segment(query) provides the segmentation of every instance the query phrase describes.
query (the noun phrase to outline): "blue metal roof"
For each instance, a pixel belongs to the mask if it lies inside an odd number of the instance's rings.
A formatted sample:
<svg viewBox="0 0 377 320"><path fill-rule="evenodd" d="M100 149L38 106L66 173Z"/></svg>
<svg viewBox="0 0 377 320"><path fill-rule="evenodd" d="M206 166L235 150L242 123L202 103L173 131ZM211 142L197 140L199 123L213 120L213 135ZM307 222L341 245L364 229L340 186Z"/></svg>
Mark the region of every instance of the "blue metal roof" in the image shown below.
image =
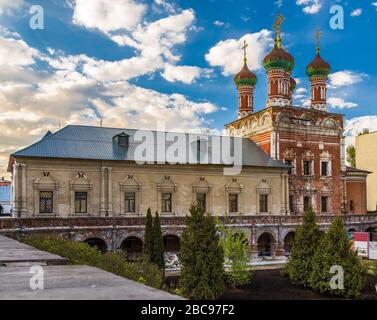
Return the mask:
<svg viewBox="0 0 377 320"><path fill-rule="evenodd" d="M11 186L9 185L0 185L0 202L7 202L11 201Z"/></svg>
<svg viewBox="0 0 377 320"><path fill-rule="evenodd" d="M12 154L11 157L31 157L54 158L87 159L100 160L133 161L137 160L136 148L142 144L149 147L154 148L154 158L147 160L155 162L157 146L162 147L157 140L157 132L144 130L111 128L74 125L69 125L53 134L47 134L39 141ZM242 165L253 166L289 167L280 161L273 160L254 143L249 139L242 139ZM123 132L129 135L129 144L128 148L122 147L113 142L113 137ZM185 142L191 142L201 136L200 134L174 133L184 136ZM141 140L134 135L152 134L154 138L151 142ZM209 143L208 150L214 154L221 154L222 150L215 145ZM219 163L212 159L210 152L208 164L230 164L223 162ZM166 148L178 142L173 141L164 143ZM197 163L189 161L187 163Z"/></svg>

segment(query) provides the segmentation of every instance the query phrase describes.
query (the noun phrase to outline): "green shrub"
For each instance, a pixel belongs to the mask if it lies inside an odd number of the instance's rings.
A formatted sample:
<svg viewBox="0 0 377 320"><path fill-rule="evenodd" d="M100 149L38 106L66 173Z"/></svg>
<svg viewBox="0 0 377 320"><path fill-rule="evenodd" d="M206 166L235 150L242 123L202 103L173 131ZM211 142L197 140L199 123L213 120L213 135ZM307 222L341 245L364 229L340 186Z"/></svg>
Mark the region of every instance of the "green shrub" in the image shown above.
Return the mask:
<svg viewBox="0 0 377 320"><path fill-rule="evenodd" d="M128 279L141 282L150 286L157 288L161 288L163 283L163 275L157 266L148 262L139 262L129 263L125 261L123 255L110 252L103 254L96 248L90 246L86 243L82 243L64 239L58 237L53 235L32 235L19 239L23 242L38 249L59 255L69 259L69 264L76 265L86 265L93 266Z"/></svg>
<svg viewBox="0 0 377 320"><path fill-rule="evenodd" d="M309 286L309 279L312 271L313 259L321 237L321 233L315 221L315 214L310 206L306 211L303 218L303 224L297 227L296 230L292 248L292 253L284 269L283 273L289 276L293 280L304 286Z"/></svg>
<svg viewBox="0 0 377 320"><path fill-rule="evenodd" d="M187 228L184 232L181 241L181 249L180 253L181 271L180 288L185 297L192 299L202 300L215 299L221 295L224 289L224 269L223 265L224 261L222 246L220 245L215 222L212 216L206 214L196 206L192 205L190 209L190 216L187 217Z"/></svg>
<svg viewBox="0 0 377 320"><path fill-rule="evenodd" d="M225 263L230 264L230 270L226 273L227 281L232 287L242 286L250 283L252 274L248 265L250 259L250 255L247 238L244 232L238 230L234 228L225 227L225 225L219 221L217 222L219 230L222 234L222 237L220 239L220 243L223 249L225 259Z"/></svg>
<svg viewBox="0 0 377 320"><path fill-rule="evenodd" d="M151 261L152 262L158 266L160 270L164 272L165 268L164 250L164 246L162 234L158 212L157 213L156 211L155 216L153 223L153 247L151 255L152 258Z"/></svg>
<svg viewBox="0 0 377 320"><path fill-rule="evenodd" d="M144 254L146 259L150 262L152 261L153 243L153 221L152 217L151 210L152 209L148 208L147 213L145 229L144 238Z"/></svg>
<svg viewBox="0 0 377 320"><path fill-rule="evenodd" d="M360 259L352 248L351 242L349 240L341 218L342 217L337 217L333 222L329 230L322 239L314 257L312 272L310 278L310 286L314 289L322 293L337 295L349 298L353 298L359 296L362 286L362 276L363 268ZM343 289L333 289L330 285L330 280L335 274L330 273L331 266L338 266L342 267L344 274Z"/></svg>

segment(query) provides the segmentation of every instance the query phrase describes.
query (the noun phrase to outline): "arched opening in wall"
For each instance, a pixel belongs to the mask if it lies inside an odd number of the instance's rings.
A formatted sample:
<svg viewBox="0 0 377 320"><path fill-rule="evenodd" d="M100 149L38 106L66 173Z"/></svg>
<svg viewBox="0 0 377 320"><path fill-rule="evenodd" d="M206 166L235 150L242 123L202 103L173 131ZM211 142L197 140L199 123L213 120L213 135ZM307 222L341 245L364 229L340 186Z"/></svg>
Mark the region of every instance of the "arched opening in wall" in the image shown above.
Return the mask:
<svg viewBox="0 0 377 320"><path fill-rule="evenodd" d="M269 233L264 233L258 238L257 245L258 257L268 257L273 256L274 253L275 241L274 237Z"/></svg>
<svg viewBox="0 0 377 320"><path fill-rule="evenodd" d="M350 228L349 230L348 228L348 232L356 232L358 231L354 228Z"/></svg>
<svg viewBox="0 0 377 320"><path fill-rule="evenodd" d="M125 254L126 260L129 261L136 261L141 259L143 255L143 241L139 238L134 236L130 236L125 239L122 243L120 247L120 248Z"/></svg>
<svg viewBox="0 0 377 320"><path fill-rule="evenodd" d="M365 232L376 233L377 231L377 227L368 227L365 231Z"/></svg>
<svg viewBox="0 0 377 320"><path fill-rule="evenodd" d="M285 255L290 257L292 249L293 245L294 237L295 233L292 231L287 234L284 239L284 247Z"/></svg>
<svg viewBox="0 0 377 320"><path fill-rule="evenodd" d="M172 235L165 235L163 238L163 240L165 252L179 252L180 250L180 239L178 236Z"/></svg>
<svg viewBox="0 0 377 320"><path fill-rule="evenodd" d="M92 247L96 247L101 253L105 253L107 250L107 245L105 241L99 238L89 238L83 241L88 244L88 245Z"/></svg>

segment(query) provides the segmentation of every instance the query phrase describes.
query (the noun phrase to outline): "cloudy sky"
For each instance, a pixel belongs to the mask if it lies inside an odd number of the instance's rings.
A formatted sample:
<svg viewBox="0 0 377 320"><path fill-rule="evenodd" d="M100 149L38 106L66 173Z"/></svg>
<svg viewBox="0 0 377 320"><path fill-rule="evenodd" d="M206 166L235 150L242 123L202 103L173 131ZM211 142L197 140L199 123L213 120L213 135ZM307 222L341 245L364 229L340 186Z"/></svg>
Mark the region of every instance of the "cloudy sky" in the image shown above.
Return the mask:
<svg viewBox="0 0 377 320"><path fill-rule="evenodd" d="M9 154L39 139L48 130L55 131L68 124L99 125L101 117L105 126L140 128L155 128L158 121L165 120L167 129L184 130L203 128L222 129L224 124L235 119L237 111L237 94L233 82L233 76L242 66L241 42L246 39L249 44L248 51L249 66L258 76L255 98L256 111L264 108L266 97L266 75L262 66L263 57L272 47L271 25L279 10L286 18L283 27L283 45L297 59L293 75L298 82L295 97L295 106L307 106L309 82L305 74L305 67L314 57L314 32L319 27L324 31L321 54L333 66L329 84L329 110L345 114L348 141L363 128L377 129L377 71L375 59L377 44L373 33L377 28L377 2L369 0L334 1L330 0L208 0L204 1L190 0L175 1L167 0L43 0L38 1L18 0L0 0L0 175L4 175ZM335 4L344 7L344 30L331 30L329 23L331 17L330 7ZM30 28L30 7L38 3L44 10L44 30Z"/></svg>

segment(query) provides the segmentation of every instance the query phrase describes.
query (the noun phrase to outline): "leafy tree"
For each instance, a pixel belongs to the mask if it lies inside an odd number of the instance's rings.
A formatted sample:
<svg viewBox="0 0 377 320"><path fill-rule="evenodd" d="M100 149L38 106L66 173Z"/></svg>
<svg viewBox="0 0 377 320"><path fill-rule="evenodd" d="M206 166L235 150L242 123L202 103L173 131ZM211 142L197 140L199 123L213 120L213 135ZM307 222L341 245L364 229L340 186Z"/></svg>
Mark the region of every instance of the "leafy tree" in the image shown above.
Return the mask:
<svg viewBox="0 0 377 320"><path fill-rule="evenodd" d="M148 208L146 220L146 223L144 235L144 254L147 260L147 261L151 261L152 257L151 257L153 249L153 221L152 217L151 210L152 209Z"/></svg>
<svg viewBox="0 0 377 320"><path fill-rule="evenodd" d="M160 219L157 211L156 211L154 220L153 225L153 248L151 256L152 256L152 262L156 264L160 269L164 271L165 267L164 252L164 247L163 240L160 223Z"/></svg>
<svg viewBox="0 0 377 320"><path fill-rule="evenodd" d="M350 166L355 168L356 166L356 149L354 145L349 145L346 150L347 154L347 161L350 165Z"/></svg>
<svg viewBox="0 0 377 320"><path fill-rule="evenodd" d="M247 238L245 234L234 228L228 228L222 223L218 222L219 229L223 236L221 237L220 242L224 252L225 262L230 265L230 271L226 275L230 283L233 287L245 285L249 283L251 279L251 272L247 264L250 259L250 255L249 251Z"/></svg>
<svg viewBox="0 0 377 320"><path fill-rule="evenodd" d="M309 286L309 279L311 274L313 259L321 237L321 233L315 221L315 214L310 206L308 207L304 213L303 224L297 227L296 230L292 248L291 255L284 269L284 273L288 275L293 280L305 286Z"/></svg>
<svg viewBox="0 0 377 320"><path fill-rule="evenodd" d="M187 218L187 228L184 232L181 241L180 261L181 263L181 278L180 282L182 293L187 297L191 299L216 299L224 292L224 259L223 252L218 235L214 218L207 214L195 205L191 205L190 214Z"/></svg>
<svg viewBox="0 0 377 320"><path fill-rule="evenodd" d="M333 222L329 230L321 240L313 261L313 267L310 279L310 284L312 288L322 293L338 295L348 298L357 297L360 293L362 286L362 272L363 270L360 259L352 248L351 242L348 238L347 233L343 225L341 217L336 217ZM331 288L331 279L335 276L341 276L341 272L337 271L337 266L342 268L344 277L343 284L343 288ZM341 283L339 280L334 283L339 286ZM332 272L330 271L332 267L335 268Z"/></svg>

